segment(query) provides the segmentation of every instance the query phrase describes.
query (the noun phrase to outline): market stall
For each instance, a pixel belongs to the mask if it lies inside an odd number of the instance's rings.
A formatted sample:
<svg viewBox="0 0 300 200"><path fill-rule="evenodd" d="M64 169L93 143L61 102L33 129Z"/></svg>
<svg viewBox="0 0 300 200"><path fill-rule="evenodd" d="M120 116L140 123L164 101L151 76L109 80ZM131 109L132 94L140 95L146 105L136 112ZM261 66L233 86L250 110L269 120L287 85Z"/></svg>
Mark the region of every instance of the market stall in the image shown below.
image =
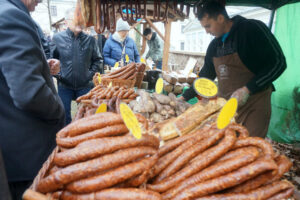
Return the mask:
<svg viewBox="0 0 300 200"><path fill-rule="evenodd" d="M116 67L105 75L95 74L93 79L94 87L89 93L78 98L79 108L73 122L57 133L56 140L57 146L44 164L31 186L24 194L24 200L69 199L150 199L161 200L181 199L294 199L295 186L283 176L292 168L292 163L286 155L276 152L269 141L256 137L250 137L246 128L234 122L234 112L224 127L220 128L218 119L222 116L223 110L230 101L212 95L208 98L192 105L179 99L176 95L181 94L185 84L192 85L197 77L191 70L184 72L167 72L168 53L170 40L170 28L172 20L183 19L188 16L190 8L197 5L198 1L179 1L175 3L167 1L152 1L141 5L121 0L117 5L112 1L94 1L80 0L78 5L77 19L79 23L83 23L88 26L95 25L98 33L107 28L113 31L115 26L115 17L109 18L110 13L118 13L122 18L131 22L134 28L138 24L147 24L155 30L154 21L163 21L165 25L165 35L156 30L165 43L162 80L163 85L156 84L155 91L139 89L146 69L146 65L133 63L121 68ZM265 1L245 2L246 5L258 5L274 9L284 4ZM233 5L244 3L239 1L230 0L226 2ZM128 9L137 10L129 15ZM122 12L127 9L127 16ZM138 22L136 18L145 19Z"/></svg>

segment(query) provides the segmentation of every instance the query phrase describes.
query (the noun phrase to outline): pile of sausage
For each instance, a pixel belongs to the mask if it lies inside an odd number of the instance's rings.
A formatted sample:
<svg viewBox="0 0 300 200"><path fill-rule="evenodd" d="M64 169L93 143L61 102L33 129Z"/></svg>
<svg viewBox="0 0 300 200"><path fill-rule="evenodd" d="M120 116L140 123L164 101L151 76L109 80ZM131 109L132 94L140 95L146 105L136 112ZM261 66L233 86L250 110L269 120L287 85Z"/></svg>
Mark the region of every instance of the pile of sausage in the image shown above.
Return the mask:
<svg viewBox="0 0 300 200"><path fill-rule="evenodd" d="M138 140L130 134L120 115L108 112L98 114L75 121L57 133L57 143L59 150L55 155L53 161L52 166L45 175L37 184L37 191L51 196L56 199L71 200L75 199L82 200L104 199L108 200L117 199L142 199L157 200L161 199L160 193L144 189L138 189L138 187L146 183L151 169L158 159L159 139L153 135L143 134L142 138ZM140 115L136 115L139 121L147 130L147 120Z"/></svg>
<svg viewBox="0 0 300 200"><path fill-rule="evenodd" d="M283 155L276 154L270 144L262 138L254 137L248 137L248 131L243 127L237 124L232 124L224 130L215 129L215 125L206 126L201 129L170 141L158 150L159 159L150 174L151 179L148 182L147 189L154 191L159 192L163 200L189 200L193 199L202 200L243 200L256 199L280 200L287 199L293 195L294 188L292 184L285 180L281 180L282 175L289 170L292 165L288 158Z"/></svg>
<svg viewBox="0 0 300 200"><path fill-rule="evenodd" d="M128 80L134 80L139 72L144 72L146 68L146 65L143 63L131 63L126 66L122 67L121 67L117 70L116 71L101 75L101 79L103 80L110 79L115 79ZM94 84L96 85L100 84L99 83L95 77L93 79ZM98 76L98 75L99 74L95 75Z"/></svg>
<svg viewBox="0 0 300 200"><path fill-rule="evenodd" d="M115 112L119 113L118 109L121 102L128 103L136 98L138 95L133 88L128 89L124 87L115 86L113 87L106 87L101 85L97 85L99 86L94 87L90 92L85 95L82 96L77 99L77 103L81 103L75 116L74 121L95 114L96 109L103 103L107 103L107 110L110 112Z"/></svg>

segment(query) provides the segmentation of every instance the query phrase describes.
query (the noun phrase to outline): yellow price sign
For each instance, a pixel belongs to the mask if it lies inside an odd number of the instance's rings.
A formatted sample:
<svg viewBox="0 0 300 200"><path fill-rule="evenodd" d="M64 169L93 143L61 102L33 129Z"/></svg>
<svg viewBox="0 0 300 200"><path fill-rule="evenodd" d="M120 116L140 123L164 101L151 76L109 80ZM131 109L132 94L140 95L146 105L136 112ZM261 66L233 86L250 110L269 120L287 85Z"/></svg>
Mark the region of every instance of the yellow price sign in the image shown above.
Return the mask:
<svg viewBox="0 0 300 200"><path fill-rule="evenodd" d="M141 130L140 126L137 119L135 115L128 105L124 103L121 103L120 106L120 112L123 120L126 126L130 131L136 139L140 139L142 137Z"/></svg>
<svg viewBox="0 0 300 200"><path fill-rule="evenodd" d="M119 66L119 62L116 62L114 66L114 68L118 68Z"/></svg>
<svg viewBox="0 0 300 200"><path fill-rule="evenodd" d="M218 88L216 84L212 81L210 79L204 78L199 78L194 81L194 88L198 95L199 95L206 98L211 98L216 96L218 92Z"/></svg>
<svg viewBox="0 0 300 200"><path fill-rule="evenodd" d="M146 62L144 58L142 58L141 57L140 62L146 64Z"/></svg>
<svg viewBox="0 0 300 200"><path fill-rule="evenodd" d="M156 83L155 90L157 94L161 94L163 90L163 79L161 78L159 78Z"/></svg>
<svg viewBox="0 0 300 200"><path fill-rule="evenodd" d="M127 63L129 62L129 58L128 54L126 54L125 59Z"/></svg>
<svg viewBox="0 0 300 200"><path fill-rule="evenodd" d="M99 84L101 84L101 75L99 73L98 76L97 76Z"/></svg>
<svg viewBox="0 0 300 200"><path fill-rule="evenodd" d="M110 82L108 86L108 88L111 88L112 86L112 82Z"/></svg>
<svg viewBox="0 0 300 200"><path fill-rule="evenodd" d="M102 104L97 108L96 113L96 114L100 113L107 112L107 104L104 103Z"/></svg>
<svg viewBox="0 0 300 200"><path fill-rule="evenodd" d="M235 114L237 110L238 104L238 102L236 98L232 98L228 100L228 101L221 110L219 115L217 119L217 127L218 129L222 129L228 126Z"/></svg>

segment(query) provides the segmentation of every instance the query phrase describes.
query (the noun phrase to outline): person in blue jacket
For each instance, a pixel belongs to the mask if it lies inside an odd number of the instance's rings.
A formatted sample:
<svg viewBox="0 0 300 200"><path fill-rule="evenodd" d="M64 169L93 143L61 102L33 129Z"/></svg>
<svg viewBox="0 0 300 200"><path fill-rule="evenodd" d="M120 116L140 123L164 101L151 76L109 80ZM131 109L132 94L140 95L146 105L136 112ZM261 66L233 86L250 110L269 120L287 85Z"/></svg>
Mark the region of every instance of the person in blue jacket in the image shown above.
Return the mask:
<svg viewBox="0 0 300 200"><path fill-rule="evenodd" d="M124 66L126 65L125 61L127 60L125 58L127 54L128 56L130 61L128 62L134 62L139 63L140 61L140 56L135 43L133 39L131 39L128 35L130 28L129 24L125 21L123 21L121 17L117 22L116 28L116 32L110 36L108 40L106 42L103 51L104 60L104 64L106 64L110 66L114 66L116 62L120 62L120 66Z"/></svg>

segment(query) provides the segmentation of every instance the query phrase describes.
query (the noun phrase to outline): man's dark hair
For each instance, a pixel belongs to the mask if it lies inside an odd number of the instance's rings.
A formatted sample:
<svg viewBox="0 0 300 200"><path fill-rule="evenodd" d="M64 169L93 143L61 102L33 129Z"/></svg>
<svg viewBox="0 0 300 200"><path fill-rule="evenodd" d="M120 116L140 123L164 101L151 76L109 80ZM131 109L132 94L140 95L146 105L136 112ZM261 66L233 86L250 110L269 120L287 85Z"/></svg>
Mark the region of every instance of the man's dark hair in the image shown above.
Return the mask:
<svg viewBox="0 0 300 200"><path fill-rule="evenodd" d="M225 8L221 3L211 0L213 1L208 1L201 5L200 6L197 14L198 20L202 20L207 14L208 18L212 18L216 19L220 14L224 16L226 18L224 19L229 19L229 17Z"/></svg>
<svg viewBox="0 0 300 200"><path fill-rule="evenodd" d="M146 28L143 33L144 36L146 36L152 33L152 30L150 28Z"/></svg>

